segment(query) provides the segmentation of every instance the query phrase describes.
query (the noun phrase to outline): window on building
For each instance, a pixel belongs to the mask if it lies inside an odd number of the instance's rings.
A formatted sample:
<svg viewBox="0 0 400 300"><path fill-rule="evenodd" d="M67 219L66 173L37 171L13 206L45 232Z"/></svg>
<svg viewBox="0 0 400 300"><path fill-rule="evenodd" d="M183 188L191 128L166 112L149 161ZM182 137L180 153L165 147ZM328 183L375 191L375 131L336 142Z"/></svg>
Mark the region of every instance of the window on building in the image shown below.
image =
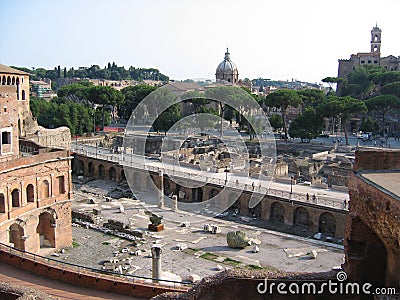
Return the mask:
<svg viewBox="0 0 400 300"><path fill-rule="evenodd" d="M7 113L7 108L8 107L4 106L4 113Z"/></svg>
<svg viewBox="0 0 400 300"><path fill-rule="evenodd" d="M369 65L372 61L370 60L368 60Z"/></svg>
<svg viewBox="0 0 400 300"><path fill-rule="evenodd" d="M58 193L56 194L64 194L65 192L65 177L63 176L58 176L57 179L58 189Z"/></svg>
<svg viewBox="0 0 400 300"><path fill-rule="evenodd" d="M26 91L22 90L22 100L26 100L26 97L25 92Z"/></svg>
<svg viewBox="0 0 400 300"><path fill-rule="evenodd" d="M4 131L3 133L2 131L2 141L1 139L2 144L11 144L11 132Z"/></svg>
<svg viewBox="0 0 400 300"><path fill-rule="evenodd" d="M361 60L362 65L364 63L366 62L363 60Z"/></svg>

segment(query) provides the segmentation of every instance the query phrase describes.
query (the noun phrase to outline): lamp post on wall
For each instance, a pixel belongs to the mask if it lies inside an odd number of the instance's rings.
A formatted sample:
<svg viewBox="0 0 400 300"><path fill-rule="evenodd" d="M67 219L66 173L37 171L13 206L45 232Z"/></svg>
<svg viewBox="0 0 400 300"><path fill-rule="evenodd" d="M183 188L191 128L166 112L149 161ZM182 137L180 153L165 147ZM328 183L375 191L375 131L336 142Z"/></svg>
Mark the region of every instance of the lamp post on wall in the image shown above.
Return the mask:
<svg viewBox="0 0 400 300"><path fill-rule="evenodd" d="M225 170L224 171L226 175L225 180L225 186L226 186L228 178L228 175L227 175L229 171L227 167L228 166L225 166Z"/></svg>

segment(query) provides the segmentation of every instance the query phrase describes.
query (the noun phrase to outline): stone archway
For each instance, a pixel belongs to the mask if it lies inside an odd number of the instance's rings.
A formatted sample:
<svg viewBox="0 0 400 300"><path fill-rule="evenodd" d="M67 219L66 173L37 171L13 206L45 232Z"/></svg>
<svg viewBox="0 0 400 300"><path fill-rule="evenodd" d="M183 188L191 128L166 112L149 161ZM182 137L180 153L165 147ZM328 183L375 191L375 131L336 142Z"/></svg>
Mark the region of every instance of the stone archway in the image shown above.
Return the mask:
<svg viewBox="0 0 400 300"><path fill-rule="evenodd" d="M325 234L331 236L335 236L336 232L336 220L334 216L330 213L328 212L324 212L326 213L322 213L319 218L319 230L317 230L323 234Z"/></svg>
<svg viewBox="0 0 400 300"><path fill-rule="evenodd" d="M5 213L5 197L3 193L0 193L0 213Z"/></svg>
<svg viewBox="0 0 400 300"><path fill-rule="evenodd" d="M38 233L40 242L40 248L55 248L55 229L56 223L53 216L49 212L45 212L39 215L39 222L36 231Z"/></svg>
<svg viewBox="0 0 400 300"><path fill-rule="evenodd" d="M85 172L84 163L82 160L78 160L77 167L77 174L80 175L84 175Z"/></svg>
<svg viewBox="0 0 400 300"><path fill-rule="evenodd" d="M273 223L280 224L284 224L285 222L285 210L282 204L278 202L275 202L271 204L270 217L270 221Z"/></svg>
<svg viewBox="0 0 400 300"><path fill-rule="evenodd" d="M21 206L20 199L20 191L18 189L14 189L11 194L12 200L12 207L19 207Z"/></svg>
<svg viewBox="0 0 400 300"><path fill-rule="evenodd" d="M208 199L210 199L214 197L219 194L218 190L216 189L211 189L208 195Z"/></svg>
<svg viewBox="0 0 400 300"><path fill-rule="evenodd" d="M199 188L192 188L192 201L195 202L202 202L203 200L203 191L202 187L197 187Z"/></svg>
<svg viewBox="0 0 400 300"><path fill-rule="evenodd" d="M27 202L34 202L34 186L31 184L29 184L26 188L26 196Z"/></svg>
<svg viewBox="0 0 400 300"><path fill-rule="evenodd" d="M304 208L302 207L298 207L294 210L293 221L293 226L297 226L302 227L306 229L308 229L308 228L310 224L310 215L308 211Z"/></svg>
<svg viewBox="0 0 400 300"><path fill-rule="evenodd" d="M390 260L388 260L388 252L384 244L377 234L365 223L358 217L351 220L351 229L349 237L344 241L347 245L346 250L346 259L345 270L350 273L351 278L356 278L357 281L370 283L376 287L380 287L387 286L388 282L390 282L387 277L387 267ZM399 279L396 275L394 282L395 282Z"/></svg>
<svg viewBox="0 0 400 300"><path fill-rule="evenodd" d="M14 248L17 248L21 250L25 250L25 241L24 230L19 224L15 223L11 225L9 229L9 242L13 244L14 244Z"/></svg>
<svg viewBox="0 0 400 300"><path fill-rule="evenodd" d="M116 180L116 171L114 167L110 167L108 173L108 179L114 181Z"/></svg>

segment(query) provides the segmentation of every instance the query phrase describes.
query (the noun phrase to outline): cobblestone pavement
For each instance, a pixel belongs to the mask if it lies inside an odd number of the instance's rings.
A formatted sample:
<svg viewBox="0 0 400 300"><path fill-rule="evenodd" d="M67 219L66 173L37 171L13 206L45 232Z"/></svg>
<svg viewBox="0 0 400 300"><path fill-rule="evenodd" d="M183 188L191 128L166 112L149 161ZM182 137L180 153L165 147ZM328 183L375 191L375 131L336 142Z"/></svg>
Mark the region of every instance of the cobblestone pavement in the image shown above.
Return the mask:
<svg viewBox="0 0 400 300"><path fill-rule="evenodd" d="M291 272L314 272L327 271L343 263L343 251L342 247L309 239L273 231L237 222L160 209L147 206L139 200L131 200L124 198L110 200L107 196L111 193L116 194L117 184L110 181L95 180L82 184L75 184L74 193L73 210L83 212L92 212L94 208L101 210L101 214L97 217L100 223L111 219L129 224L131 228L142 230L144 234L144 238L136 243L83 227L73 227L74 247L67 249L56 258L60 260L86 266L92 268L121 270L126 273L138 276L151 277L151 270L152 262L150 250L152 243L158 243L162 245L162 265L163 271L168 271L179 276L175 277L171 274L166 274L165 278L178 280L184 279L191 274L196 274L202 277L214 274L221 268L265 268ZM226 237L228 231L243 230L259 248L259 253L252 253L253 244L244 249L232 249L227 246ZM149 217L144 212L149 209L164 216L164 230L159 232L148 232ZM202 231L204 224L216 224L221 228L221 232L217 234L206 233ZM189 248L180 252L176 246L183 243ZM314 249L318 254L316 259L310 259L310 254ZM183 222L191 223L189 227L180 227ZM120 207L125 207L122 214ZM141 250L139 255L133 255L138 254L137 250Z"/></svg>

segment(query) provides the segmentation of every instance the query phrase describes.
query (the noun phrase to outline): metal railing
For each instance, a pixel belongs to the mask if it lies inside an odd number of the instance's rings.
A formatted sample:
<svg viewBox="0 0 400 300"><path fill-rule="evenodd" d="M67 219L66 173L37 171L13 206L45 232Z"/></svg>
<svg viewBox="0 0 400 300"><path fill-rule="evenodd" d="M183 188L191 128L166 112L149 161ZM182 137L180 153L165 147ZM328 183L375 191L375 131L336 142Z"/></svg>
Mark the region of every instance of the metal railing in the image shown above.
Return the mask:
<svg viewBox="0 0 400 300"><path fill-rule="evenodd" d="M36 264L40 264L49 268L53 267L64 271L68 271L80 275L94 275L98 278L113 280L121 279L134 285L137 284L146 285L155 288L163 287L164 288L170 287L177 290L186 290L195 284L193 283L163 279L159 279L143 276L139 276L128 274L122 274L110 271L87 267L43 256L7 245L3 243L0 243L0 255L4 253L12 256L16 256L26 260L30 260Z"/></svg>

